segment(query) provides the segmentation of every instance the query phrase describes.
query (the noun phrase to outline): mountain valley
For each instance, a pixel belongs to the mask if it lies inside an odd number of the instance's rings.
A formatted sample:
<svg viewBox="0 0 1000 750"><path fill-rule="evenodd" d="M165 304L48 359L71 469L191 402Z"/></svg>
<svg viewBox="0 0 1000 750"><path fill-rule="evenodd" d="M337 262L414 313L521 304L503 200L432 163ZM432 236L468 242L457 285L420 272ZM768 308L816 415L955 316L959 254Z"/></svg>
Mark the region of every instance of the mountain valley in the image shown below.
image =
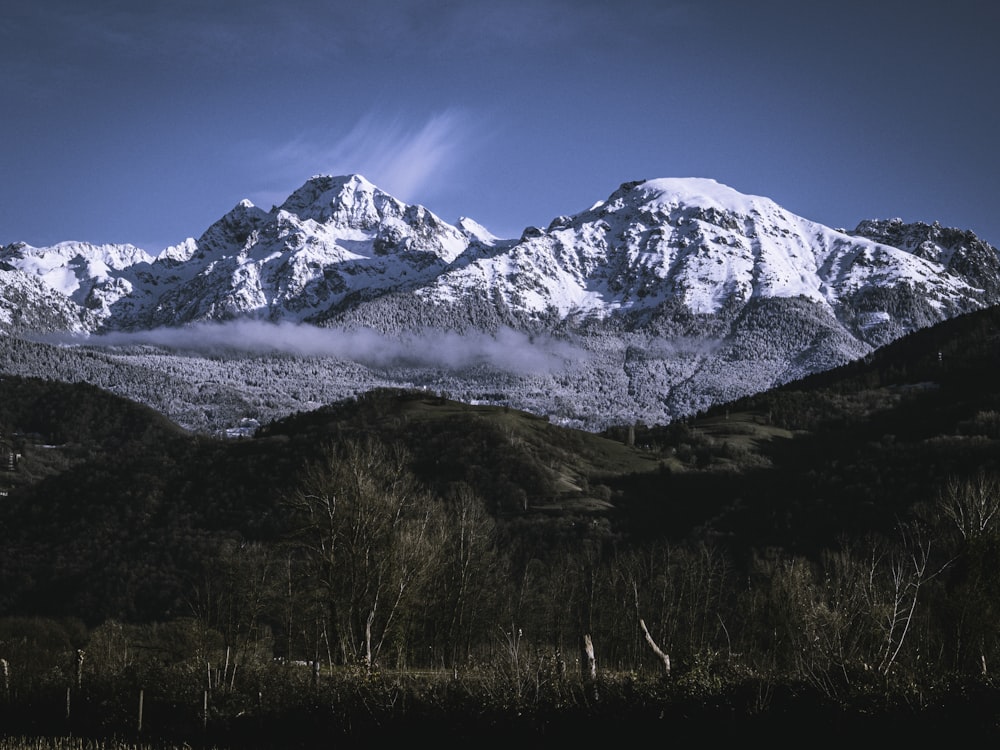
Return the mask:
<svg viewBox="0 0 1000 750"><path fill-rule="evenodd" d="M548 417L556 423L596 431L618 424L664 424L710 407L847 363L913 331L1000 302L1000 261L996 249L969 232L898 220L865 220L852 232L834 230L791 214L766 198L744 195L709 179L659 179L626 183L585 211L555 218L546 228L527 227L519 239L499 239L467 217L449 225L424 207L403 204L358 175L314 177L269 212L244 201L201 234L152 256L139 248L68 242L42 249L15 242L0 248L1 369L12 374L82 380L150 405L188 429L237 434L251 426L380 387L420 388L470 403L506 405Z"/></svg>

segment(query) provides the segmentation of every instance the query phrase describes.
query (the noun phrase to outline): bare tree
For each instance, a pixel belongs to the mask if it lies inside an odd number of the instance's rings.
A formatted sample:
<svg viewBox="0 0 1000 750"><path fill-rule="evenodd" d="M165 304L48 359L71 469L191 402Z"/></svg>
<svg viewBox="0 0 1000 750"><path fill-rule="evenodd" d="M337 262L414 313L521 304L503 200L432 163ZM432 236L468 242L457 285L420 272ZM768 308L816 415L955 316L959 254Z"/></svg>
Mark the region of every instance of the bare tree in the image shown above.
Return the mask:
<svg viewBox="0 0 1000 750"><path fill-rule="evenodd" d="M647 643L660 661L663 667L665 676L669 676L671 672L671 662L669 654L663 651L652 637L643 619L639 617L639 624Z"/></svg>
<svg viewBox="0 0 1000 750"><path fill-rule="evenodd" d="M597 663L592 637L589 633L583 635L581 639L581 664L582 676L584 684L590 699L596 702L599 698L597 683Z"/></svg>
<svg viewBox="0 0 1000 750"><path fill-rule="evenodd" d="M877 668L882 674L888 674L897 660L913 626L920 591L931 575L928 571L932 543L917 523L901 524L899 528L901 539L899 546L888 547L872 544L868 565L868 581L865 591L873 621L881 637Z"/></svg>
<svg viewBox="0 0 1000 750"><path fill-rule="evenodd" d="M439 547L435 542L440 536L444 516L440 504L418 486L408 468L408 455L400 448L370 441L345 444L330 452L325 459L311 467L290 503L303 521L295 536L310 557L328 609L330 629L339 640L341 652L371 670L390 635L405 632L398 624L421 585L437 568Z"/></svg>
<svg viewBox="0 0 1000 750"><path fill-rule="evenodd" d="M448 614L447 641L446 646L452 667L456 666L464 642L467 656L470 642L477 636L475 631L488 603L488 586L495 578L498 563L495 522L488 513L483 500L477 496L468 485L462 484L452 488L445 505L446 519L445 530L441 540L442 560L442 573L435 601L445 607L444 612L438 611L436 615Z"/></svg>
<svg viewBox="0 0 1000 750"><path fill-rule="evenodd" d="M963 540L971 541L996 530L1000 519L1000 477L981 471L970 478L962 479L951 477L940 491L937 504L944 516L951 521Z"/></svg>
<svg viewBox="0 0 1000 750"><path fill-rule="evenodd" d="M949 630L953 635L953 653L957 663L975 663L983 674L987 673L989 660L995 660L1000 652L1000 641L995 634L1000 588L996 573L1000 552L1000 474L981 470L970 477L951 477L939 491L934 508L938 513L934 520L943 521L952 534L942 536L943 542L955 542L948 549L950 556L945 565L949 567L949 592L952 605L948 610L951 620Z"/></svg>

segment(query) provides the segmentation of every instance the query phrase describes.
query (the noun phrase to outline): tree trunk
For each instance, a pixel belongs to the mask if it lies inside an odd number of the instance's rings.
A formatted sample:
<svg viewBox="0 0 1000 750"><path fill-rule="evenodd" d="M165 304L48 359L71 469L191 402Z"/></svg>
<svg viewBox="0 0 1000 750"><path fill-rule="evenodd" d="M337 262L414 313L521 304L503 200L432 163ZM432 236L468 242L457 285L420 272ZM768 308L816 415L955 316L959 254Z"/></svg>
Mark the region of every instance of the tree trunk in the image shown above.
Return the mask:
<svg viewBox="0 0 1000 750"><path fill-rule="evenodd" d="M365 653L364 660L366 671L370 673L373 668L372 637L372 626L375 614L374 610L370 611L366 620L365 635Z"/></svg>
<svg viewBox="0 0 1000 750"><path fill-rule="evenodd" d="M639 623L644 635L646 641L660 660L663 666L665 674L669 677L671 670L670 654L663 652L653 639L646 626L643 619L640 618Z"/></svg>
<svg viewBox="0 0 1000 750"><path fill-rule="evenodd" d="M599 699L597 685L597 670L596 659L592 639L590 634L585 634L582 639L581 648L581 667L584 684L586 689L592 700L596 702Z"/></svg>
<svg viewBox="0 0 1000 750"><path fill-rule="evenodd" d="M76 649L76 656L75 664L76 670L76 685L79 690L82 686L83 665L85 657L85 651L82 649Z"/></svg>

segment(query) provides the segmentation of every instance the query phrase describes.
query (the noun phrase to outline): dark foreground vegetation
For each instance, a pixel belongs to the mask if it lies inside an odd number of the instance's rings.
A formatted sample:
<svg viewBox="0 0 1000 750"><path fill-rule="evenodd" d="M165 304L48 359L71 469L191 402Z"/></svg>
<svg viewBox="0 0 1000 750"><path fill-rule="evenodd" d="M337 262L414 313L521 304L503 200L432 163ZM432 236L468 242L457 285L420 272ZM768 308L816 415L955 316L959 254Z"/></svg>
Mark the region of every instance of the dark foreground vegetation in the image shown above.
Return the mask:
<svg viewBox="0 0 1000 750"><path fill-rule="evenodd" d="M811 685L774 682L750 675L688 676L673 680L627 673L603 675L593 687L572 676L561 678L537 663L528 663L521 674L510 674L510 665L458 674L337 672L312 678L310 669L275 665L250 667L230 685L197 686L199 675L179 667L130 671L112 680L92 677L80 686L36 685L34 693L7 704L2 715L6 747L25 749L29 738L47 739L40 747L57 748L56 738L79 738L95 750L110 740L153 748L262 748L375 747L428 742L437 747L548 747L573 743L588 747L669 737L671 742L756 741L801 742L806 736L830 742L859 740L915 743L995 740L998 694L985 680L923 693L898 693L875 681L857 690L850 701L834 700Z"/></svg>
<svg viewBox="0 0 1000 750"><path fill-rule="evenodd" d="M958 318L900 341L861 362L667 426L629 425L597 435L559 428L546 420L502 407L471 407L425 392L378 392L264 426L253 439L223 441L185 433L154 413L88 386L12 378L0 379L6 495L0 498L0 736L89 738L226 747L300 747L417 739L538 746L560 741L785 737L798 730L829 738L1000 738L1000 398L1000 313L996 309Z"/></svg>

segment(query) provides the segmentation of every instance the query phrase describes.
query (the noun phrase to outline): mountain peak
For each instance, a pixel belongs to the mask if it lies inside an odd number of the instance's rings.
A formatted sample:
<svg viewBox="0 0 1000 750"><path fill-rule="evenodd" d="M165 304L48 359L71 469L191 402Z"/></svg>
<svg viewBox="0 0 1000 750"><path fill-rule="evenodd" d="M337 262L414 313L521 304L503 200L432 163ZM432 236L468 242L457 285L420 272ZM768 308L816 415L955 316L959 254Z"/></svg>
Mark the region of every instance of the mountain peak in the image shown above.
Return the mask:
<svg viewBox="0 0 1000 750"><path fill-rule="evenodd" d="M745 194L710 178L687 177L683 178L660 178L625 182L605 200L599 201L580 216L588 217L594 214L604 217L614 214L626 221L632 221L638 216L644 216L646 222L664 222L673 223L682 216L707 219L731 224L741 217L789 215L767 197Z"/></svg>
<svg viewBox="0 0 1000 750"><path fill-rule="evenodd" d="M351 192L372 192L378 190L376 186L360 174L335 175L320 173L312 176L304 183L300 190L311 188L321 193L346 191Z"/></svg>
<svg viewBox="0 0 1000 750"><path fill-rule="evenodd" d="M267 212L256 206L249 200L243 199L232 209L209 227L199 238L199 243L204 249L216 251L227 247L231 244L242 245L264 222L268 216Z"/></svg>
<svg viewBox="0 0 1000 750"><path fill-rule="evenodd" d="M357 174L319 175L308 179L278 207L267 212L243 200L199 238L168 249L153 261L131 248L63 244L40 250L17 244L0 249L0 332L32 328L132 332L226 320L308 323L333 329L371 328L402 340L414 332L433 332L415 359L430 363L426 372L411 370L412 354L401 355L407 382L460 384L474 399L485 393L583 425L611 418L625 422L667 419L850 360L920 327L1000 301L1000 254L970 233L896 220L864 221L854 233L831 229L793 214L768 198L746 195L711 178L664 178L626 181L591 209L553 219L547 229L528 227L521 238L498 239L468 217L449 225L420 205L406 205ZM480 347L479 338L509 330L528 337L550 336L557 345L542 362L508 338L488 341L485 351L501 353L499 368L521 369L525 354L542 373L518 381L490 376L493 358L470 357L452 374L451 353ZM365 353L348 379L353 390L370 362Z"/></svg>
<svg viewBox="0 0 1000 750"><path fill-rule="evenodd" d="M301 220L311 219L319 223L332 221L356 229L373 229L387 216L400 217L406 209L404 204L383 191L359 174L341 176L316 175L309 179L280 206L279 210L295 215Z"/></svg>
<svg viewBox="0 0 1000 750"><path fill-rule="evenodd" d="M689 177L687 178L658 178L639 183L636 187L646 199L678 206L697 206L703 208L714 208L733 213L746 214L763 204L774 205L770 199L759 196L745 194L713 179Z"/></svg>
<svg viewBox="0 0 1000 750"><path fill-rule="evenodd" d="M458 230L467 236L486 245L493 245L500 239L482 225L474 220L467 217L460 217L456 226Z"/></svg>

